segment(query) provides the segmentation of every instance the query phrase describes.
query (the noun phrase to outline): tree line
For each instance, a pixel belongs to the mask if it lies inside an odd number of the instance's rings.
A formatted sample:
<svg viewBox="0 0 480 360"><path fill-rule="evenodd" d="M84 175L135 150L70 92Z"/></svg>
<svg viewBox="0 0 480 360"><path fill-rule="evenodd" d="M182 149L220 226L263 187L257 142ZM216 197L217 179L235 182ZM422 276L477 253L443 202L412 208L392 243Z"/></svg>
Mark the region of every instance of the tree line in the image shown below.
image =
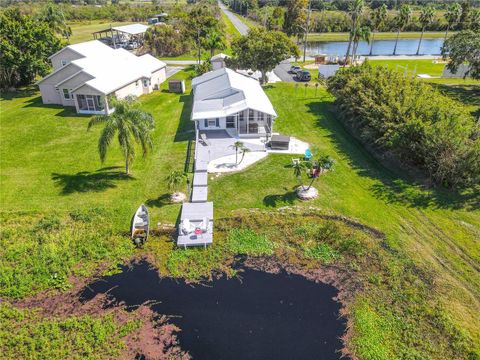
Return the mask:
<svg viewBox="0 0 480 360"><path fill-rule="evenodd" d="M343 2L341 7L330 6L335 2L299 0L285 0L276 4L269 1L263 3L256 0L226 0L232 9L273 30L281 29L287 33L298 35L304 33L307 20L307 9L310 5L312 11L310 16L309 31L322 33L327 32L349 32L351 28L351 11L353 0ZM410 13L408 21L402 25L402 31L435 31L476 29L480 28L480 3L476 8L469 1L460 3L444 2L441 7L436 2L422 2L422 6L409 5L408 1L398 1L395 8L389 7L387 2L373 2L364 2L362 14L362 24L373 30L387 32L396 32L398 28L398 22L406 8ZM425 24L423 13L427 7L432 15ZM378 23L378 13L383 14L382 21Z"/></svg>
<svg viewBox="0 0 480 360"><path fill-rule="evenodd" d="M404 77L401 73L384 67L373 67L367 62L362 65L342 69L328 81L328 88L336 97L336 105L341 119L362 141L379 154L400 160L402 164L422 169L436 184L453 188L467 187L480 183L480 125L461 103L441 94L438 90L413 78Z"/></svg>

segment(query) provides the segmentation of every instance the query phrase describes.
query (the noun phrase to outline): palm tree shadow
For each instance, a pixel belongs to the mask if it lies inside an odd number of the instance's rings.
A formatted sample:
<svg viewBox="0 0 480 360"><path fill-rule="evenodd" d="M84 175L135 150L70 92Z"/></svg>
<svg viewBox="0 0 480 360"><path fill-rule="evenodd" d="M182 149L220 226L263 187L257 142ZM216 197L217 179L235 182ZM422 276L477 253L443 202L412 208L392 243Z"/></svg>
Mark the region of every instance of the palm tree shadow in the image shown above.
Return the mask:
<svg viewBox="0 0 480 360"><path fill-rule="evenodd" d="M170 194L166 193L162 195L155 199L148 199L145 204L151 207L158 207L158 208L171 204L170 198Z"/></svg>
<svg viewBox="0 0 480 360"><path fill-rule="evenodd" d="M105 168L101 168L94 172L83 171L75 174L66 174L52 173L51 177L57 186L62 187L61 194L64 195L68 195L73 193L100 192L117 187L116 182L126 180L135 180L135 178L129 175L127 175L122 171L116 170L122 167L107 167Z"/></svg>
<svg viewBox="0 0 480 360"><path fill-rule="evenodd" d="M288 191L288 190L283 194L274 194L265 196L263 200L263 204L267 207L276 207L280 205L293 205L294 203L298 198L295 192L296 191Z"/></svg>

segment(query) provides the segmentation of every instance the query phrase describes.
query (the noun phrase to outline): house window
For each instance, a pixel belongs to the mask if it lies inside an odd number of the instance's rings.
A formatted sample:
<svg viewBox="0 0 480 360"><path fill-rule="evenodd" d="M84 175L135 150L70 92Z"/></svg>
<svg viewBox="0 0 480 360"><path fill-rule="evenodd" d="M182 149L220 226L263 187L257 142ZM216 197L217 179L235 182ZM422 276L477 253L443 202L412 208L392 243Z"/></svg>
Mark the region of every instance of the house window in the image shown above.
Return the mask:
<svg viewBox="0 0 480 360"><path fill-rule="evenodd" d="M102 97L98 95L77 95L77 101L78 107L80 111L91 112L99 112L104 110L105 108L105 103L103 97Z"/></svg>
<svg viewBox="0 0 480 360"><path fill-rule="evenodd" d="M254 111L250 109L249 112L249 121L254 121Z"/></svg>
<svg viewBox="0 0 480 360"><path fill-rule="evenodd" d="M144 87L148 87L149 85L149 79L143 79L143 85Z"/></svg>
<svg viewBox="0 0 480 360"><path fill-rule="evenodd" d="M209 119L208 122L208 127L218 127L217 124L217 119Z"/></svg>
<svg viewBox="0 0 480 360"><path fill-rule="evenodd" d="M138 87L140 83L140 82L138 79L136 82L136 86Z"/></svg>
<svg viewBox="0 0 480 360"><path fill-rule="evenodd" d="M235 117L233 116L228 116L226 119L226 128L235 128Z"/></svg>
<svg viewBox="0 0 480 360"><path fill-rule="evenodd" d="M65 60L61 60L61 65L63 66L67 65L67 61Z"/></svg>
<svg viewBox="0 0 480 360"><path fill-rule="evenodd" d="M62 88L63 92L64 99L69 100L71 100L71 95L69 90L67 89L63 89Z"/></svg>

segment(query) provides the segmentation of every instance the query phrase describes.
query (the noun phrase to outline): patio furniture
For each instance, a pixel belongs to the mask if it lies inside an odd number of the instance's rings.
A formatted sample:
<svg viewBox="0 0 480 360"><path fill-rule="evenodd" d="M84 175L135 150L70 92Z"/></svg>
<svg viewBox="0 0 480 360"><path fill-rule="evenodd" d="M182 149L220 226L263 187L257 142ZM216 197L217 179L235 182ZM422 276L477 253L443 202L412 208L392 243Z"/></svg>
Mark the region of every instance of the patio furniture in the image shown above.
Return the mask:
<svg viewBox="0 0 480 360"><path fill-rule="evenodd" d="M189 219L183 219L181 225L181 230L184 235L186 235L194 231L195 228L193 224L191 223Z"/></svg>
<svg viewBox="0 0 480 360"><path fill-rule="evenodd" d="M308 148L305 152L304 156L304 160L307 161L311 160L312 156L311 150L309 149Z"/></svg>
<svg viewBox="0 0 480 360"><path fill-rule="evenodd" d="M289 149L290 137L286 136L278 135L273 135L271 138L270 142L270 146L272 150L287 150Z"/></svg>

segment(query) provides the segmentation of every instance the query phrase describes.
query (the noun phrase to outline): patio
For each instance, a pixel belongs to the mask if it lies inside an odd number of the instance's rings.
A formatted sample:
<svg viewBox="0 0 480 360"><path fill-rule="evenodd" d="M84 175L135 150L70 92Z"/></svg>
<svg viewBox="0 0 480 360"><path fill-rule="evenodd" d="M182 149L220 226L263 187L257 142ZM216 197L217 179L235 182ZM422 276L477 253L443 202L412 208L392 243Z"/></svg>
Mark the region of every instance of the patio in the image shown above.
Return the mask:
<svg viewBox="0 0 480 360"><path fill-rule="evenodd" d="M230 136L225 130L203 130L199 132L199 138L197 142L197 151L196 164L203 167L207 167L209 173L214 173L229 172L241 170L266 157L269 153L292 154L303 155L309 146L308 143L303 142L295 138L290 138L290 144L288 149L282 150L272 150L265 145L266 138L239 138ZM250 150L245 156L242 162L237 165L235 161L235 150L233 146L236 141L241 141ZM202 139L202 135L208 140L206 145Z"/></svg>

